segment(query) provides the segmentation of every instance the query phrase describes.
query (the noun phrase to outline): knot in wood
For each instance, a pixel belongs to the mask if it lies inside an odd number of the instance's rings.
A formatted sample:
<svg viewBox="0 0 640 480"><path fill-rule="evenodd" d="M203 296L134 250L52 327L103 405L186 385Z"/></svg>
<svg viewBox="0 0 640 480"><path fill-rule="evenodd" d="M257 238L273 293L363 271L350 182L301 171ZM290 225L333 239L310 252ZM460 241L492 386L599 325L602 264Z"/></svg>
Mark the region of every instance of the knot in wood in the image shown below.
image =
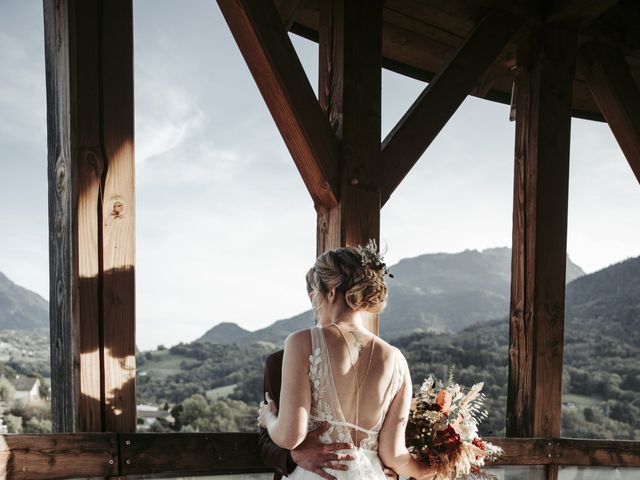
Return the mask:
<svg viewBox="0 0 640 480"><path fill-rule="evenodd" d="M57 304L61 306L65 289L64 282L60 279L59 278L56 284L56 292Z"/></svg>
<svg viewBox="0 0 640 480"><path fill-rule="evenodd" d="M56 215L54 223L56 236L60 237L63 235L64 217L62 213L63 212L58 212Z"/></svg>
<svg viewBox="0 0 640 480"><path fill-rule="evenodd" d="M111 216L117 219L118 218L122 218L125 207L124 202L120 200L115 200L112 205Z"/></svg>
<svg viewBox="0 0 640 480"><path fill-rule="evenodd" d="M56 193L61 194L65 189L66 168L62 158L58 158L57 162L56 173Z"/></svg>

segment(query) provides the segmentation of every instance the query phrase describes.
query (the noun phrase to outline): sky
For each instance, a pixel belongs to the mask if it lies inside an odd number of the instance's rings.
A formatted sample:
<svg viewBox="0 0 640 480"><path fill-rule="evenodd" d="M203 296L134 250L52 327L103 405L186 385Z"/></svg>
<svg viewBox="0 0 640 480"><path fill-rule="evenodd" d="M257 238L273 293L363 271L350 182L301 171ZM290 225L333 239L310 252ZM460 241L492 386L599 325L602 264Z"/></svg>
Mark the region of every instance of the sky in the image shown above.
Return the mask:
<svg viewBox="0 0 640 480"><path fill-rule="evenodd" d="M138 347L146 349L194 340L217 323L231 320L252 331L309 308L303 277L315 257L315 214L313 204L214 0L177 0L134 0L136 151L136 298ZM469 97L392 196L381 212L381 243L386 246L388 263L426 253L451 252L511 245L514 130L507 106ZM0 270L15 282L48 298L47 170L45 81L41 0L4 0L0 1L0 169ZM571 259L589 273L640 254L640 187L606 124L573 119L567 249ZM383 135L389 132L426 84L383 70ZM292 40L314 88L317 82L317 45L294 35Z"/></svg>

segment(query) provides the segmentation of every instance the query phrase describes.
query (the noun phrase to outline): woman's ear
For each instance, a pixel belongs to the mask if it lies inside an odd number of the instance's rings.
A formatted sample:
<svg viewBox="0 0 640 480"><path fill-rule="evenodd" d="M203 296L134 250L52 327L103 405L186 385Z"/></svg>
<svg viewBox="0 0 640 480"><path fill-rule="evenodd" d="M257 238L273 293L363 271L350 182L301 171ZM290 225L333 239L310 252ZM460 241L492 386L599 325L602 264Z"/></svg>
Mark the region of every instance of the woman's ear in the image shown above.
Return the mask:
<svg viewBox="0 0 640 480"><path fill-rule="evenodd" d="M334 303L336 296L336 290L337 289L333 288L327 293L327 298L330 303Z"/></svg>

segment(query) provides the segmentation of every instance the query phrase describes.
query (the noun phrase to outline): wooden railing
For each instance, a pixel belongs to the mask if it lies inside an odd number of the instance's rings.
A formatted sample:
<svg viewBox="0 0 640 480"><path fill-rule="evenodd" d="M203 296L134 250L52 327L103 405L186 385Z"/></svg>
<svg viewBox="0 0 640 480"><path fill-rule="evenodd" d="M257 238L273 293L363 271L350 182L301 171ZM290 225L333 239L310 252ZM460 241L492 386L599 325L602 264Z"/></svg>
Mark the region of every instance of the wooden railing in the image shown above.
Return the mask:
<svg viewBox="0 0 640 480"><path fill-rule="evenodd" d="M156 434L79 433L73 434L23 435L6 435L0 437L0 478L32 480L135 475L208 475L270 472L262 463L257 443L257 434L245 433L220 433ZM640 442L589 440L582 439L502 438L487 439L503 447L505 454L495 465L558 465L624 467L640 467Z"/></svg>

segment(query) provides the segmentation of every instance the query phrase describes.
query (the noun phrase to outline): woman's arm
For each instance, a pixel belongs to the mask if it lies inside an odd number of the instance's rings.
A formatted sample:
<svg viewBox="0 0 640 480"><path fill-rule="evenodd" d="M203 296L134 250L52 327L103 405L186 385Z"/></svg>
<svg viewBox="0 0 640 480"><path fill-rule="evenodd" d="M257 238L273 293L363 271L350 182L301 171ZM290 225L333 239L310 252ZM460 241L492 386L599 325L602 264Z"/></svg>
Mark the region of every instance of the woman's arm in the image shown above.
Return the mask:
<svg viewBox="0 0 640 480"><path fill-rule="evenodd" d="M391 468L400 475L421 479L431 479L434 473L433 469L414 459L406 448L405 433L412 396L412 385L410 375L404 357L400 357L403 364L404 378L401 386L389 408L379 435L379 447L378 452L383 464Z"/></svg>
<svg viewBox="0 0 640 480"><path fill-rule="evenodd" d="M269 397L267 407L260 410L262 421L267 429L271 438L276 444L285 449L292 450L302 442L306 435L311 402L311 393L308 375L309 367L310 343L310 334L308 330L291 334L285 341L284 355L282 371L282 384L280 398L280 412L276 415L276 406Z"/></svg>

